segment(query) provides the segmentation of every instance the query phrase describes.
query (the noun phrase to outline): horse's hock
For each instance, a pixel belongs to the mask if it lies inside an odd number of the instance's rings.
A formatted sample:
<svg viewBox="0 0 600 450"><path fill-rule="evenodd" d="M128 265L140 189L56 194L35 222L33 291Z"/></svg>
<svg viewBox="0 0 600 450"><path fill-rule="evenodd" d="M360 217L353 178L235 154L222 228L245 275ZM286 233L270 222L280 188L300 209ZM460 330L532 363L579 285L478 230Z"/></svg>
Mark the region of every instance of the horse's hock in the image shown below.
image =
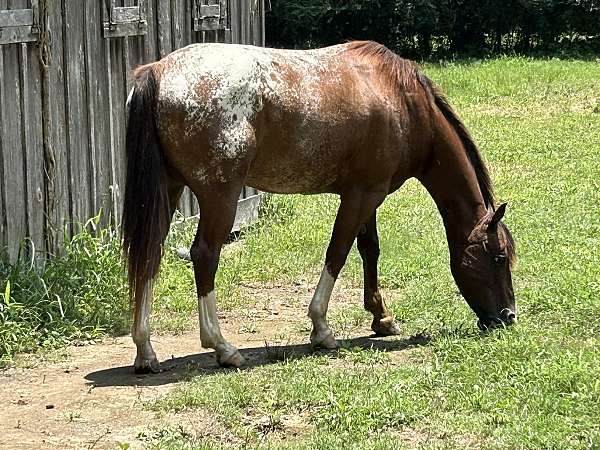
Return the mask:
<svg viewBox="0 0 600 450"><path fill-rule="evenodd" d="M69 233L102 210L102 225L119 224L124 178L125 104L131 83L130 70L137 65L158 60L174 50L196 42L219 42L264 45L264 0L258 0L69 0L0 0L0 249L6 249L9 259L14 260L22 247L30 256L34 248L38 255L56 252L60 247L64 226ZM245 188L240 199L235 227L239 227L255 217L258 203L257 190ZM183 215L192 216L199 212L194 196L185 191L179 206Z"/></svg>

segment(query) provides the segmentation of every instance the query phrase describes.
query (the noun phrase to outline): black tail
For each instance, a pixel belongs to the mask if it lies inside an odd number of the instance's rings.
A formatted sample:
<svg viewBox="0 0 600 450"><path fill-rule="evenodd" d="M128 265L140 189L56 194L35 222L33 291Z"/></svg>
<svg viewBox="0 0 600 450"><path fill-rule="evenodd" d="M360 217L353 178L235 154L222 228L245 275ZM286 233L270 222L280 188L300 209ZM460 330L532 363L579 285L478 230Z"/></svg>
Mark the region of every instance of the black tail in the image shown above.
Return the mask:
<svg viewBox="0 0 600 450"><path fill-rule="evenodd" d="M463 144L466 153L475 171L480 189L484 200L485 206L493 209L495 204L494 199L492 183L487 169L476 145L467 129L441 92L428 77L427 77L418 70L417 77L420 83L428 94L432 96L433 101L447 121L455 131Z"/></svg>
<svg viewBox="0 0 600 450"><path fill-rule="evenodd" d="M155 106L157 97L158 77L153 65L147 65L138 69L135 74L134 90L129 101L129 110L126 139L126 177L122 224L123 250L127 261L131 300L137 305L142 298L144 286L157 275L162 253L162 245L169 230L170 216L166 166L155 123Z"/></svg>

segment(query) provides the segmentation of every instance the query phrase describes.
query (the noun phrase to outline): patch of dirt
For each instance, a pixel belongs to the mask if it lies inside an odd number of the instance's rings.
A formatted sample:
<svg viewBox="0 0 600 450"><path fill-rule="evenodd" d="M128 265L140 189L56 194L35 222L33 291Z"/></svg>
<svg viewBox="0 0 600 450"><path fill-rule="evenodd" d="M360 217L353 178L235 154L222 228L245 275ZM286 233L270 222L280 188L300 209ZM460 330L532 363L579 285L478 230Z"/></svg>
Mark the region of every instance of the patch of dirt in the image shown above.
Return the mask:
<svg viewBox="0 0 600 450"><path fill-rule="evenodd" d="M392 433L397 439L412 448L422 448L427 447L442 448L446 447L450 448L459 448L465 450L474 449L482 449L482 442L473 435L466 435L450 436L444 433L440 434L432 433L426 429L418 429L407 426L399 430Z"/></svg>
<svg viewBox="0 0 600 450"><path fill-rule="evenodd" d="M163 395L188 377L193 369L207 374L225 370L219 368L213 352L201 350L197 330L178 335L156 335L151 340L165 370L159 374L138 376L131 370L136 348L129 336L110 339L95 345L68 348L64 359L58 362L43 362L32 368L10 368L0 373L0 449L60 449L83 448L96 449L113 448L120 443L128 443L131 448L142 448L150 430L177 427L194 436L209 437L218 435L221 443L234 443L236 438L228 435L228 430L206 411L198 410L163 415L147 409L144 404ZM273 363L289 357L301 357L311 351L308 345L310 322L305 314L314 288L306 285L285 286L264 284L244 286L257 300L254 307L245 311L221 313L220 318L223 333L248 359L245 369ZM420 344L407 337L373 338L366 322L348 334L342 345L378 348L382 350L403 350ZM350 305L361 305L360 290L334 290L330 310L332 315ZM280 426L302 433L306 425L284 417ZM391 352L398 355L406 352Z"/></svg>

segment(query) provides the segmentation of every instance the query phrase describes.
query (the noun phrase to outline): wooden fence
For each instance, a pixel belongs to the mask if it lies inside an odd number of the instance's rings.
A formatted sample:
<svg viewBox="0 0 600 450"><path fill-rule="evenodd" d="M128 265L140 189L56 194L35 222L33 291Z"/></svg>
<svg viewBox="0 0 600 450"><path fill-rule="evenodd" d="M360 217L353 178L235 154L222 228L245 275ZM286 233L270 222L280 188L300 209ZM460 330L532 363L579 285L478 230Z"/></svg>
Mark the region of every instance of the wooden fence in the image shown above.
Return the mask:
<svg viewBox="0 0 600 450"><path fill-rule="evenodd" d="M222 42L264 45L264 0L0 0L0 248L5 248L11 261L15 259L24 241L28 252L54 252L59 247L65 231L67 235L102 209L102 224L119 224L124 175L125 102L130 85L130 70L138 64L154 61L176 49L195 42ZM245 189L238 211L252 214L257 203L254 190ZM197 205L189 192L185 192L179 207L186 216L198 213Z"/></svg>

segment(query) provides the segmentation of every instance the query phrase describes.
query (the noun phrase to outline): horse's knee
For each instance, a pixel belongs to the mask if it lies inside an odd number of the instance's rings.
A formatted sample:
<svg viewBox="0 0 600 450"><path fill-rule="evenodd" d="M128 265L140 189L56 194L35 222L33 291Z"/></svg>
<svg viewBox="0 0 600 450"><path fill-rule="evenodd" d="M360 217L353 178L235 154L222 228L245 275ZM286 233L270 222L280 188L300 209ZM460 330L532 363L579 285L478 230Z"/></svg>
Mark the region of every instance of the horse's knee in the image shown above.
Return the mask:
<svg viewBox="0 0 600 450"><path fill-rule="evenodd" d="M216 251L201 241L202 242L195 242L190 250L190 257L193 263L196 281L196 285L199 297L205 296L214 289L214 280L218 263L218 255Z"/></svg>
<svg viewBox="0 0 600 450"><path fill-rule="evenodd" d="M349 249L342 248L338 246L328 248L326 255L326 266L333 278L336 279L344 265L346 261L348 255Z"/></svg>
<svg viewBox="0 0 600 450"><path fill-rule="evenodd" d="M193 263L203 265L207 264L212 258L213 252L205 242L201 241L197 242L194 242L190 250L190 257Z"/></svg>

